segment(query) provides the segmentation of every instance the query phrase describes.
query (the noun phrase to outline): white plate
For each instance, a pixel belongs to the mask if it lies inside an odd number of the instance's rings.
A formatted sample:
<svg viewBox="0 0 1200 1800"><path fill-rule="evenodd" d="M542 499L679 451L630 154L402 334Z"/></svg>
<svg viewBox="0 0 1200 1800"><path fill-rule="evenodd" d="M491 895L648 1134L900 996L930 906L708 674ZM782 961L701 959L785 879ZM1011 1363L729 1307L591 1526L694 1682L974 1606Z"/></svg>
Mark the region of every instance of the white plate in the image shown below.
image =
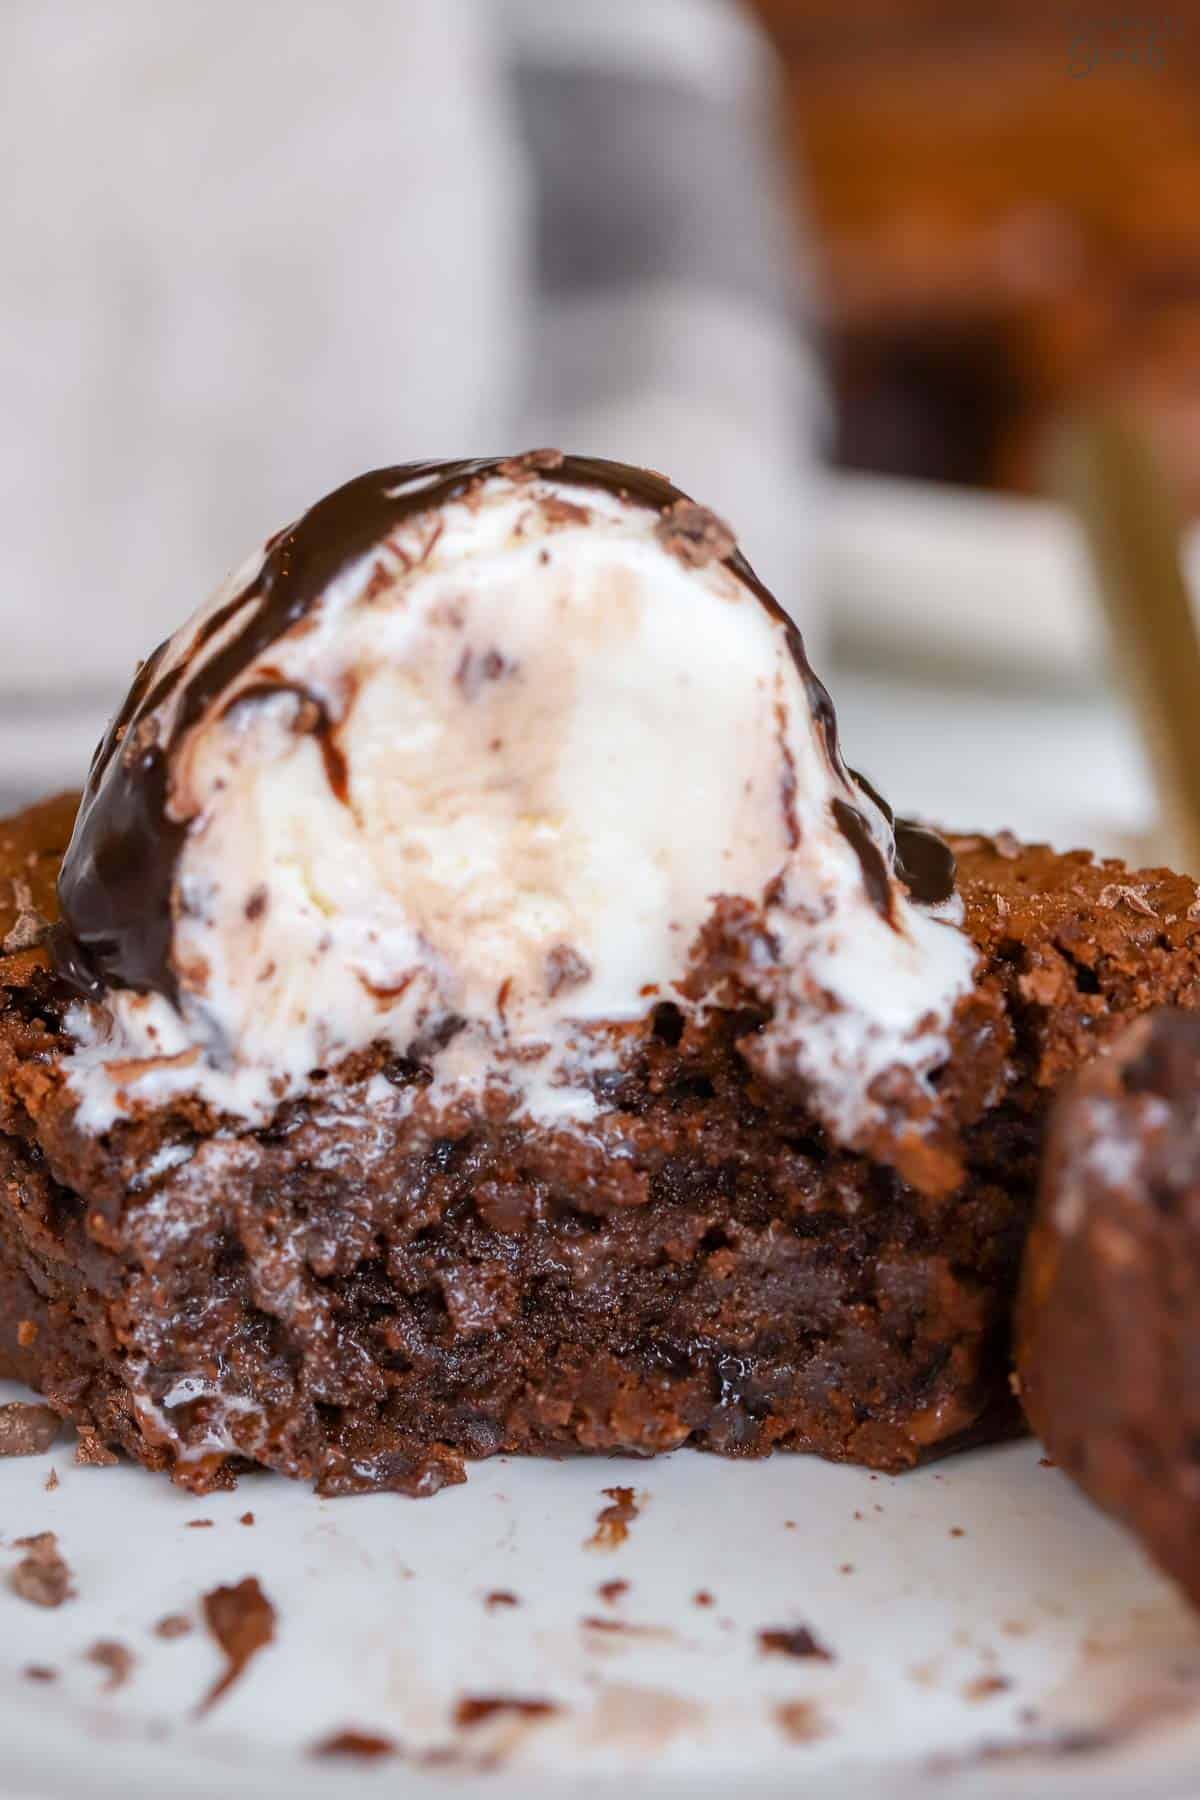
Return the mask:
<svg viewBox="0 0 1200 1800"><path fill-rule="evenodd" d="M815 1794L847 1800L1023 1795L1161 1800L1193 1793L1200 1760L1200 1627L1129 1543L1024 1442L892 1480L793 1456L740 1464L684 1452L659 1461L494 1462L475 1466L468 1484L421 1503L388 1496L326 1502L273 1476L244 1477L238 1492L196 1501L136 1468L76 1468L69 1449L0 1465L1 1562L16 1565L15 1536L56 1530L79 1593L58 1611L37 1610L0 1584L0 1737L5 1795L51 1800L78 1796L405 1796L476 1790L500 1799L556 1794L697 1796ZM166 1612L195 1611L202 1591L255 1574L278 1610L277 1638L205 1720L193 1712L222 1663L203 1631L165 1643L150 1628ZM350 1726L402 1741L409 1756L370 1764L313 1760L313 1741ZM465 1695L553 1699L563 1710L544 1721L502 1716L467 1731L453 1724L454 1705ZM620 1483L645 1497L625 1543L611 1551L585 1547L607 1488ZM129 1684L110 1697L83 1652L98 1638L120 1639L139 1659ZM807 1624L836 1660L797 1660L760 1651L759 1630ZM817 1736L795 1742L780 1726L778 1707L803 1702ZM520 1606L489 1610L484 1597L501 1588L519 1595ZM26 1679L29 1663L60 1670L53 1686ZM614 1604L597 1594L599 1583L630 1583ZM631 1628L605 1631L583 1621L599 1617ZM44 1490L52 1463L61 1486Z"/></svg>

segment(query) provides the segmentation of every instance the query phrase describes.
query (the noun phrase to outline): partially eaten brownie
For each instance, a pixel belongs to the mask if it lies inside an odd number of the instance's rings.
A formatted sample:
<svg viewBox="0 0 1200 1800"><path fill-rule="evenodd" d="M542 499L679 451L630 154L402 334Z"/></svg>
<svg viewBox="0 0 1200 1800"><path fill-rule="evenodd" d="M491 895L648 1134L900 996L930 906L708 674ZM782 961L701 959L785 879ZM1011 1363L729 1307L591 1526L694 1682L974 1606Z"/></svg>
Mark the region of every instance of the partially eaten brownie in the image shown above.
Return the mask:
<svg viewBox="0 0 1200 1800"><path fill-rule="evenodd" d="M425 1493L462 1476L464 1458L511 1452L807 1449L889 1470L1009 1428L1009 1316L1048 1096L1111 1033L1154 1004L1200 1000L1197 889L1184 878L981 839L942 840L904 824L842 762L830 705L795 632L714 517L647 472L538 451L518 460L384 470L338 491L275 540L143 667L94 764L86 794L35 807L0 832L0 1362L90 1433L200 1492L259 1462L337 1493L383 1488Z"/></svg>

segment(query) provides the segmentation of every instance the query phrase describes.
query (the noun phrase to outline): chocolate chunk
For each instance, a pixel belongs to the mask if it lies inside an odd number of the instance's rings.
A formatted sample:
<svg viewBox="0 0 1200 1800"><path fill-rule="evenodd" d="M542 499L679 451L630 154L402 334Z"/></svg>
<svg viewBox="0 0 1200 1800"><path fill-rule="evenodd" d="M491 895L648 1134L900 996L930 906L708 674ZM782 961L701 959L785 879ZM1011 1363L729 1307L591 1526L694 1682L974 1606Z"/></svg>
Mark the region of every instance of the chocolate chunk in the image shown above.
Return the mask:
<svg viewBox="0 0 1200 1800"><path fill-rule="evenodd" d="M135 1655L125 1646L116 1640L98 1640L85 1652L87 1660L106 1671L106 1679L103 1685L103 1692L115 1692L126 1684L136 1662Z"/></svg>
<svg viewBox="0 0 1200 1800"><path fill-rule="evenodd" d="M10 1575L10 1584L19 1597L32 1604L47 1608L56 1608L74 1596L69 1567L59 1552L56 1533L45 1532L15 1540L16 1546L28 1552Z"/></svg>
<svg viewBox="0 0 1200 1800"><path fill-rule="evenodd" d="M42 1454L50 1449L60 1434L62 1423L58 1415L47 1406L17 1402L0 1405L0 1458L29 1456Z"/></svg>
<svg viewBox="0 0 1200 1800"><path fill-rule="evenodd" d="M714 562L727 560L736 551L736 539L730 528L712 511L688 499L677 499L664 511L656 528L656 536L661 545L686 565L693 568L701 568Z"/></svg>
<svg viewBox="0 0 1200 1800"><path fill-rule="evenodd" d="M829 1662L835 1660L832 1652L822 1644L807 1626L783 1628L769 1628L758 1631L758 1639L761 1651L765 1654L777 1654L798 1659L814 1659Z"/></svg>
<svg viewBox="0 0 1200 1800"><path fill-rule="evenodd" d="M241 1676L254 1655L272 1642L275 1634L276 1610L264 1594L256 1577L247 1577L234 1586L219 1586L202 1597L202 1608L207 1628L226 1657L227 1667L196 1710L201 1714L208 1712Z"/></svg>

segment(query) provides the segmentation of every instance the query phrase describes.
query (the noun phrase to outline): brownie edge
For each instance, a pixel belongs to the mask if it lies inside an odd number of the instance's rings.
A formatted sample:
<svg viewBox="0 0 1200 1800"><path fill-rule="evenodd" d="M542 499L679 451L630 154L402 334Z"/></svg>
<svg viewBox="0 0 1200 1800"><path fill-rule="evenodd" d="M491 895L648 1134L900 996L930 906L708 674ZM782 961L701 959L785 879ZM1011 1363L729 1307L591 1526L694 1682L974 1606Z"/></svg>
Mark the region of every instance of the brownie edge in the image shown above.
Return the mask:
<svg viewBox="0 0 1200 1800"><path fill-rule="evenodd" d="M326 1494L384 1488L424 1494L463 1476L464 1460L497 1452L651 1454L685 1444L739 1457L793 1448L892 1471L1010 1429L1010 1316L1049 1101L1062 1079L1139 1014L1164 1001L1192 1007L1200 996L1197 888L1186 879L1000 838L954 839L966 922L981 961L938 1091L955 1134L898 1160L840 1149L796 1094L763 1080L745 1053L755 1022L732 1008L698 1024L669 1003L651 1008L600 1129L586 1138L475 1117L429 1138L406 1123L405 1090L420 1072L383 1054L335 1071L257 1131L176 1108L96 1135L78 1131L62 1066L66 1003L41 938L0 958L0 1369L28 1381L85 1430L201 1493L255 1462L313 1482ZM0 827L0 933L12 931L22 906L54 924L53 875L72 824L73 800L63 796Z"/></svg>

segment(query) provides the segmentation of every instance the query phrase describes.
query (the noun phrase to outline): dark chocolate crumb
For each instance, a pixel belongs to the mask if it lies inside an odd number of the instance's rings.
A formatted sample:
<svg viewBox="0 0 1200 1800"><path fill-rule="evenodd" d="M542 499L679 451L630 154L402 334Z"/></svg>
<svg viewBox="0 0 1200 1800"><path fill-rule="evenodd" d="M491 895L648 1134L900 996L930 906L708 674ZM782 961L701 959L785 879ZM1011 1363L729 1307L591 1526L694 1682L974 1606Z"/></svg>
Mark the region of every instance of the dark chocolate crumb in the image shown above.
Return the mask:
<svg viewBox="0 0 1200 1800"><path fill-rule="evenodd" d="M205 1624L226 1657L226 1669L197 1708L198 1714L208 1712L243 1673L253 1656L274 1639L276 1614L274 1607L263 1593L257 1579L251 1576L232 1586L219 1586L202 1597Z"/></svg>
<svg viewBox="0 0 1200 1800"><path fill-rule="evenodd" d="M193 1529L197 1529L212 1528L215 1522L210 1518L205 1517L189 1520L185 1522L186 1528Z"/></svg>
<svg viewBox="0 0 1200 1800"><path fill-rule="evenodd" d="M736 538L728 526L710 510L692 501L681 499L674 502L663 514L656 528L656 535L662 546L689 567L700 568L713 562L726 560L736 550Z"/></svg>
<svg viewBox="0 0 1200 1800"><path fill-rule="evenodd" d="M51 1448L59 1435L62 1423L58 1415L47 1406L17 1402L0 1405L0 1458L21 1457L43 1454Z"/></svg>
<svg viewBox="0 0 1200 1800"><path fill-rule="evenodd" d="M55 1682L58 1678L58 1670L52 1667L44 1665L27 1665L22 1671L24 1678L35 1682L44 1683Z"/></svg>
<svg viewBox="0 0 1200 1800"><path fill-rule="evenodd" d="M365 1760L373 1760L400 1754L402 1749L394 1740L382 1735L350 1728L335 1733L313 1745L308 1754L318 1758L347 1758Z"/></svg>
<svg viewBox="0 0 1200 1800"><path fill-rule="evenodd" d="M53 1609L74 1597L69 1568L59 1552L56 1535L50 1531L15 1540L16 1547L24 1549L28 1552L10 1575L10 1584L19 1597L32 1604Z"/></svg>
<svg viewBox="0 0 1200 1800"><path fill-rule="evenodd" d="M454 1723L458 1728L469 1729L492 1717L504 1714L528 1718L542 1718L551 1716L561 1710L556 1702L514 1696L489 1695L485 1696L462 1696L454 1709Z"/></svg>
<svg viewBox="0 0 1200 1800"><path fill-rule="evenodd" d="M509 1590L495 1590L488 1593L485 1597L485 1605L489 1611L517 1607L520 1603L518 1596Z"/></svg>
<svg viewBox="0 0 1200 1800"><path fill-rule="evenodd" d="M696 1606L704 1608L712 1607L715 1603L714 1595L710 1591L702 1589L698 1591L693 1598L693 1602Z"/></svg>
<svg viewBox="0 0 1200 1800"><path fill-rule="evenodd" d="M629 1590L630 1584L627 1580L617 1579L599 1584L596 1590L599 1597L608 1604L612 1605L617 1603Z"/></svg>
<svg viewBox="0 0 1200 1800"><path fill-rule="evenodd" d="M260 883L250 894L245 904L244 911L247 920L253 922L262 917L266 911L269 897L267 887Z"/></svg>
<svg viewBox="0 0 1200 1800"><path fill-rule="evenodd" d="M44 1484L44 1488L46 1492L53 1492L60 1486L60 1480L57 1471L53 1468L49 1471Z"/></svg>
<svg viewBox="0 0 1200 1800"><path fill-rule="evenodd" d="M964 1528L957 1526L950 1528L949 1535L953 1538L963 1538L966 1534Z"/></svg>
<svg viewBox="0 0 1200 1800"><path fill-rule="evenodd" d="M107 1672L103 1692L114 1692L123 1687L128 1680L136 1661L134 1654L125 1646L116 1640L98 1640L85 1653L87 1660Z"/></svg>
<svg viewBox="0 0 1200 1800"><path fill-rule="evenodd" d="M255 1515L252 1511L248 1511L240 1515L238 1522L243 1526L250 1527L254 1526L256 1522Z"/></svg>
<svg viewBox="0 0 1200 1800"><path fill-rule="evenodd" d="M823 1645L807 1625L790 1628L767 1628L759 1631L758 1638L760 1649L764 1654L777 1654L799 1659L814 1659L829 1662L835 1661L833 1653Z"/></svg>

